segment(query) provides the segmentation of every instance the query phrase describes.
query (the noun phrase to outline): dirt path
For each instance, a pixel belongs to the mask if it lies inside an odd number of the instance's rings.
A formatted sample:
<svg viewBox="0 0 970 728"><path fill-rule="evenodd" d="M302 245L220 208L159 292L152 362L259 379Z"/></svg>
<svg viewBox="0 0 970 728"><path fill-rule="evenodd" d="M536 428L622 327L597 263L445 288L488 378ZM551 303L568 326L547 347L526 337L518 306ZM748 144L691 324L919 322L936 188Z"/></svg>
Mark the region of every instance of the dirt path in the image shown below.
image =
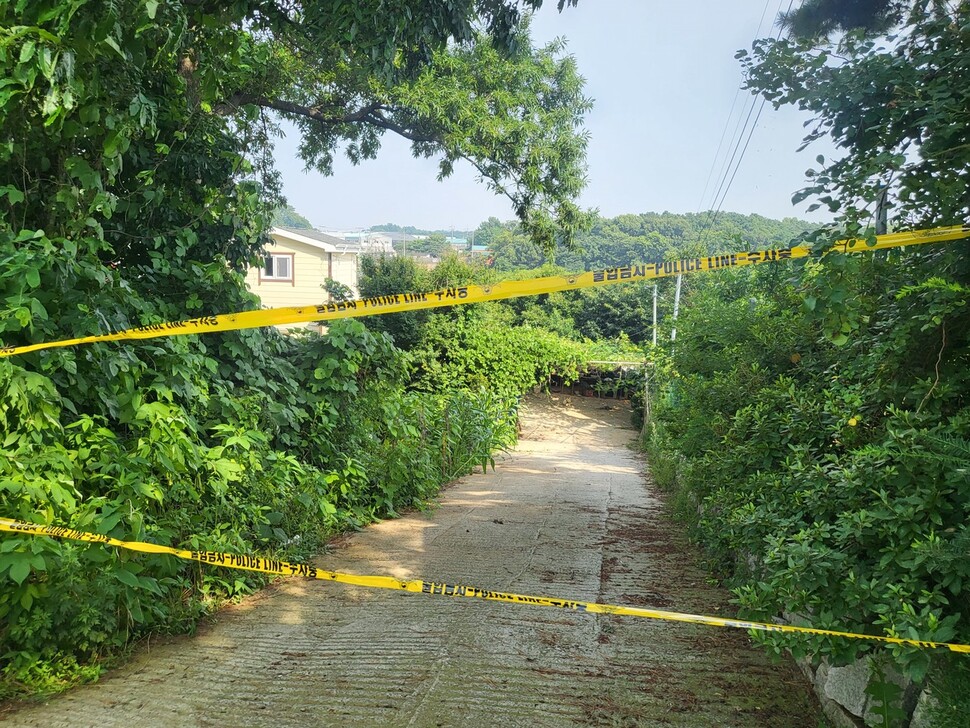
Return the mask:
<svg viewBox="0 0 970 728"><path fill-rule="evenodd" d="M789 663L775 665L741 632L631 618L590 615L530 607L389 592L292 579L223 612L217 623L197 636L151 647L97 684L5 716L10 725L54 727L108 726L451 726L479 721L511 726L601 725L606 726L818 726L818 710L801 678ZM443 581L493 589L713 614L730 611L727 592L710 587L689 548L642 475L642 463L627 446L633 436L627 412L605 408L601 400L562 397L529 401L519 448L491 474L470 476L445 492L436 510L382 523L346 540L317 564L333 570Z"/></svg>

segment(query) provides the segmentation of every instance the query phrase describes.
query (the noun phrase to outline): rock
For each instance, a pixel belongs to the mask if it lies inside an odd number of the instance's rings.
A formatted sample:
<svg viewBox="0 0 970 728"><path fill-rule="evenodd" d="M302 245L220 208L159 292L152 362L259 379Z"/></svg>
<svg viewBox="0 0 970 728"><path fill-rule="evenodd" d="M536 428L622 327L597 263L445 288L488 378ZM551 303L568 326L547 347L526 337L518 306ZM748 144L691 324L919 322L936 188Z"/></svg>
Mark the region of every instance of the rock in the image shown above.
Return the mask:
<svg viewBox="0 0 970 728"><path fill-rule="evenodd" d="M924 689L920 693L916 702L916 706L913 712L909 728L931 728L932 724L932 718L929 714L929 711L936 707L937 701L928 689Z"/></svg>
<svg viewBox="0 0 970 728"><path fill-rule="evenodd" d="M796 662L803 673L812 684L829 726L833 728L858 728L862 725L860 720L849 715L842 706L826 696L823 690L831 667L823 658L816 667L808 658L802 658Z"/></svg>
<svg viewBox="0 0 970 728"><path fill-rule="evenodd" d="M824 679L823 691L825 696L839 705L848 713L857 718L861 718L868 724L879 718L873 711L874 699L865 692L873 673L870 658L865 657L843 667L829 667L825 674L820 666L815 679L819 684ZM893 667L887 665L884 669L884 679L901 687L902 691L897 706L908 714L914 709L920 689Z"/></svg>
<svg viewBox="0 0 970 728"><path fill-rule="evenodd" d="M843 667L829 667L823 689L826 697L836 702L855 717L863 717L866 712L868 697L865 692L870 675L869 659L863 658Z"/></svg>

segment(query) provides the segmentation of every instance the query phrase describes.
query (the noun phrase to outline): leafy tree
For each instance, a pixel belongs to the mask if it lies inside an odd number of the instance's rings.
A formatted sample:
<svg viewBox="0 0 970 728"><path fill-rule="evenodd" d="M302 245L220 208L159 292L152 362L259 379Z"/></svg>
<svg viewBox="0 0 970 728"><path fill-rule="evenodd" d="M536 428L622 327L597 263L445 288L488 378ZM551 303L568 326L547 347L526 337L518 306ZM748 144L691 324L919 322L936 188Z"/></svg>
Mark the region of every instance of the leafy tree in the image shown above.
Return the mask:
<svg viewBox="0 0 970 728"><path fill-rule="evenodd" d="M323 286L324 290L328 293L330 300L343 302L352 300L356 297L353 290L345 284L332 278L326 278Z"/></svg>
<svg viewBox="0 0 970 728"><path fill-rule="evenodd" d="M442 256L452 248L444 235L440 233L433 233L426 240L421 241L423 250L429 254L438 257Z"/></svg>
<svg viewBox="0 0 970 728"><path fill-rule="evenodd" d="M796 8L781 14L779 21L782 27L795 37L812 37L825 36L838 31L849 31L859 29L870 31L888 30L900 20L909 4L908 0L805 0Z"/></svg>
<svg viewBox="0 0 970 728"><path fill-rule="evenodd" d="M970 74L966 70L970 52L970 2L954 4L912 3L901 32L888 45L866 32L851 32L836 40L759 40L751 53L741 53L750 88L762 94L776 106L792 103L815 114L815 122L802 148L827 135L846 151L836 162L817 157L818 168L807 171L812 183L792 199L817 198L809 209L825 206L835 214L836 227L817 238L822 249L836 236L873 234L877 208L881 208L896 228L917 228L964 223L970 216L970 129L964 109L970 106ZM859 274L864 261L831 254L826 267L806 292L806 302L822 320L832 340L844 344L863 321L851 297L851 280ZM970 258L959 244L918 252L928 276L944 271L964 282L970 274Z"/></svg>
<svg viewBox="0 0 970 728"><path fill-rule="evenodd" d="M728 272L688 288L673 365L676 373L654 405L648 443L657 479L676 490L695 531L732 578L743 613L756 619L802 614L815 626L959 642L967 639L967 485L970 462L967 357L970 346L970 272L964 243L932 248L855 257L828 254L821 262L793 263L793 276L772 277L770 269ZM970 175L967 54L970 3L844 3L840 15L829 2L808 2L806 14L793 20L796 39L758 41L750 54L742 53L751 87L778 105L791 103L817 116L806 143L830 134L846 156L809 173L813 183L795 199L814 198L837 214L837 225L814 237L822 248L836 235L872 233L872 214L877 201L890 208L896 226L928 226L965 222L970 208ZM952 667L927 651L901 647L891 652L899 668L917 682L936 664L941 703L948 706L959 701L963 674L939 675ZM873 649L860 643L769 637L772 647L842 663ZM903 719L882 683L869 692L880 692L885 724ZM900 33L881 42L874 34L901 20Z"/></svg>
<svg viewBox="0 0 970 728"><path fill-rule="evenodd" d="M278 208L274 213L273 222L276 225L296 229L313 229L313 225L304 217L297 212L291 205L288 204Z"/></svg>
<svg viewBox="0 0 970 728"><path fill-rule="evenodd" d="M518 223L513 221L504 223L497 218L493 216L481 223L475 231L470 236L474 241L475 245L491 246L492 242L496 235L504 231L513 232L518 228Z"/></svg>
<svg viewBox="0 0 970 728"><path fill-rule="evenodd" d="M439 179L449 176L459 159L470 163L489 187L508 197L523 225L540 244L551 245L560 231L567 239L585 224L586 216L573 202L584 183L585 134L576 130L575 121L590 107L572 59L564 56L560 41L535 50L529 39L527 22L507 26L517 3L461 2L465 13L476 12L498 35L473 34L464 24L432 26L420 42L410 37L428 12L427 8L405 23L403 13L366 12L358 31L366 33L370 21L383 31L388 22L395 23L399 47L381 37L380 57L359 52L344 58L340 53L343 41L335 33L340 21L330 28L331 17L320 8L287 24L269 18L265 32L240 38L233 52L245 51L250 63L241 68L218 67L220 92L209 102L223 114L272 109L296 121L303 137L300 151L307 163L324 173L331 173L334 153L341 143L354 163L377 155L382 135L390 131L411 141L415 156L440 156ZM399 67L390 61L397 54L405 61ZM210 74L213 70L199 66L193 73ZM484 123L498 114L501 124ZM410 41L416 44L412 49L399 46ZM538 6L542 0L529 0L527 5ZM325 32L315 22L329 24ZM459 42L447 45L450 36Z"/></svg>
<svg viewBox="0 0 970 728"><path fill-rule="evenodd" d="M426 271L418 266L412 258L400 256L382 256L365 256L361 258L359 290L362 296L369 297L403 293L412 293L430 290L432 286ZM372 330L386 332L392 336L397 346L406 350L413 348L421 336L421 327L429 315L429 311L411 311L402 313L373 317L365 323Z"/></svg>
<svg viewBox="0 0 970 728"><path fill-rule="evenodd" d="M539 7L541 0L456 0L446 3L275 2L14 0L0 5L0 339L5 345L63 338L259 306L240 275L264 246L274 213L283 203L271 153L277 114L300 119L305 160L323 168L341 146L356 160L375 156L383 132L405 134L420 154L439 154L447 166L465 157L514 200L515 212L549 240L554 218L570 227L583 217L575 204L585 140L577 125L587 105L575 67L559 46L534 50L518 9ZM1 505L5 515L191 548L304 556L334 529L367 521L433 493L440 477L450 477L508 437L489 431L491 421L508 430L507 401L412 395L404 391L404 361L388 340L355 321L334 323L328 337L299 340L260 330L43 352L0 361ZM133 561L114 551L6 536L0 560L0 691L26 684L54 690L146 631L188 629L217 595L231 596L257 583L150 557ZM484 412L475 453L437 424L446 411L467 422ZM405 423L428 422L423 432Z"/></svg>
<svg viewBox="0 0 970 728"><path fill-rule="evenodd" d="M519 232L515 232L503 229L492 237L490 244L496 270L505 271L536 268L543 264L545 256L528 237Z"/></svg>
<svg viewBox="0 0 970 728"><path fill-rule="evenodd" d="M819 157L820 168L809 173L814 182L795 196L795 202L813 196L837 214L837 219L851 227L865 223L871 216L878 200L885 198L897 225L929 226L962 223L970 214L970 129L964 111L970 104L970 75L967 70L970 36L966 30L970 17L970 2L928 7L924 2L913 6L904 30L888 47L866 34L850 33L838 40L758 40L752 53L741 52L750 87L778 106L794 104L815 114L815 125L805 140L805 146L826 135L846 151L843 159L828 163Z"/></svg>

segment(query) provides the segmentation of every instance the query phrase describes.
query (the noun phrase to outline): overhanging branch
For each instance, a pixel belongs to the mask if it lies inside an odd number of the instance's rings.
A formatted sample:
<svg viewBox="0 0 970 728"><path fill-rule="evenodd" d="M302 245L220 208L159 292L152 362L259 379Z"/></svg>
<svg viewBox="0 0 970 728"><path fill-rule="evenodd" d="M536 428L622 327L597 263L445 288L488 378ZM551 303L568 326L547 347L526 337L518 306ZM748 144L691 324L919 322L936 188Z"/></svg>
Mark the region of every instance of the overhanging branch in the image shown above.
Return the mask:
<svg viewBox="0 0 970 728"><path fill-rule="evenodd" d="M217 111L225 113L244 105L253 105L307 118L325 125L356 124L364 124L391 131L412 142L431 143L439 141L436 137L418 133L385 117L382 112L388 109L377 101L366 105L355 111L342 114L327 113L321 109L298 104L284 100L244 93L237 93L227 102L218 107Z"/></svg>

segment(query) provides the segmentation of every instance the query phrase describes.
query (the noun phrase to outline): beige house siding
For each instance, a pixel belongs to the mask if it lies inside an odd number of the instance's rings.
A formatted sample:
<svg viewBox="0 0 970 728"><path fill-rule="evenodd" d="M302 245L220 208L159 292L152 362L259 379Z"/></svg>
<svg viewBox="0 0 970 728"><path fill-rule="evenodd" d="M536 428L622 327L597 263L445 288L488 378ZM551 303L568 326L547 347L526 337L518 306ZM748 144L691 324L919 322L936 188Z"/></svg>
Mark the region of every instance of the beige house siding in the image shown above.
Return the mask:
<svg viewBox="0 0 970 728"><path fill-rule="evenodd" d="M358 285L358 255L354 253L332 253L332 272L330 277L350 287L353 290L355 298L359 296Z"/></svg>
<svg viewBox="0 0 970 728"><path fill-rule="evenodd" d="M315 305L329 301L331 297L323 287L327 277L351 287L354 297L358 295L357 263L359 258L356 252L340 252L335 245L313 240L303 241L295 238L304 237L298 233L273 229L272 236L274 243L266 246L266 255L292 255L290 275L291 280L267 280L261 268L251 268L246 275L246 284L250 291L259 296L264 307L271 308Z"/></svg>

